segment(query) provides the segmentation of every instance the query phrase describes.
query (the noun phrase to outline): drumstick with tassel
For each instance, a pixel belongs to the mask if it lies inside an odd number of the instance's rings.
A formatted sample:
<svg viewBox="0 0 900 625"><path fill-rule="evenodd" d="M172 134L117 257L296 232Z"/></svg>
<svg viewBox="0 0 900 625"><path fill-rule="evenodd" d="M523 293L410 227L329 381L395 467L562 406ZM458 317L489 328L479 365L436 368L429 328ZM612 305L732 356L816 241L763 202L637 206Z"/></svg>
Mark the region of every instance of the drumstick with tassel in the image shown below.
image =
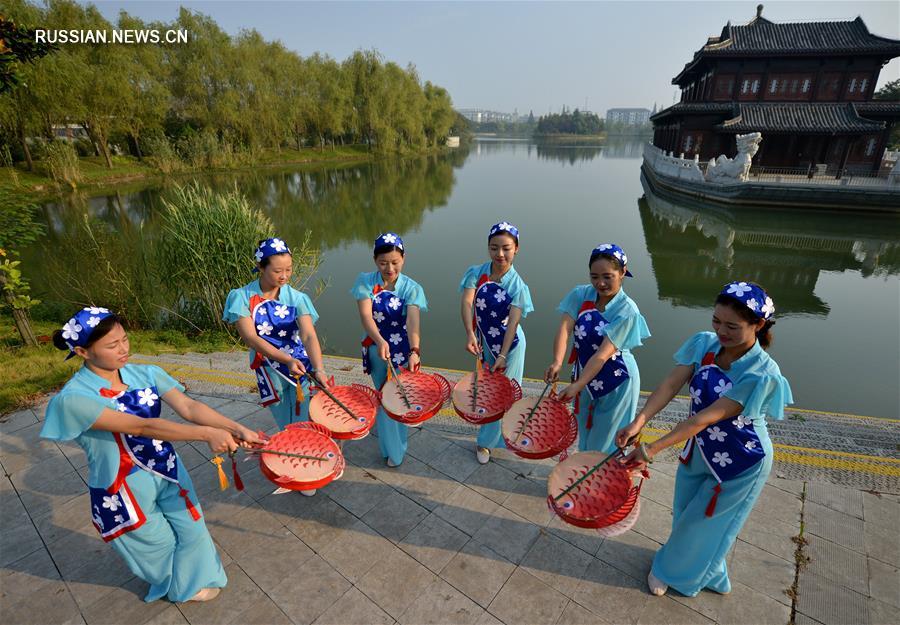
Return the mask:
<svg viewBox="0 0 900 625"><path fill-rule="evenodd" d="M358 419L357 415L334 395L327 389L327 381L318 385L318 389L320 390L340 408L355 420ZM317 370L312 367L309 371L310 375L312 375L314 380Z"/></svg>
<svg viewBox="0 0 900 625"><path fill-rule="evenodd" d="M388 360L389 370L392 374L396 382L398 390L407 408L411 410L411 403L407 395L405 388L401 382L393 363L390 357Z"/></svg>
<svg viewBox="0 0 900 625"><path fill-rule="evenodd" d="M477 409L478 379L479 372L482 366L481 353L480 354L481 346L479 333L476 329L476 340L477 344L475 356L475 364L473 384L473 389L472 410L474 413Z"/></svg>

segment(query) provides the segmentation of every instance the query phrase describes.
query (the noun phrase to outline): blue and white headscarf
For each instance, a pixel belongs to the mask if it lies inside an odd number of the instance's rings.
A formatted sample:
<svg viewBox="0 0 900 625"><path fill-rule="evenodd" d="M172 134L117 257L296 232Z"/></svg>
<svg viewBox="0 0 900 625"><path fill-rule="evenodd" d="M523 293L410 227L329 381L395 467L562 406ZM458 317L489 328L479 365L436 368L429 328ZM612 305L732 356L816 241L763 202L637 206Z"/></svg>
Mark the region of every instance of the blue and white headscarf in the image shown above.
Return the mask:
<svg viewBox="0 0 900 625"><path fill-rule="evenodd" d="M724 286L720 294L735 299L743 304L760 319L767 320L773 316L775 309L774 302L760 286L754 283L741 281L742 282L732 282Z"/></svg>
<svg viewBox="0 0 900 625"><path fill-rule="evenodd" d="M400 250L405 252L403 242L400 236L392 232L386 232L375 239L373 250L377 250L379 247L388 246L394 246Z"/></svg>
<svg viewBox="0 0 900 625"><path fill-rule="evenodd" d="M62 328L62 337L68 346L70 351L66 358L66 360L76 355L74 349L77 346L85 347L95 327L104 319L113 315L107 308L97 307L86 307L75 313Z"/></svg>
<svg viewBox="0 0 900 625"><path fill-rule="evenodd" d="M504 221L492 226L489 232L488 240L499 233L503 233L504 232L509 234L515 238L518 243L519 239L519 231L517 227L505 221Z"/></svg>
<svg viewBox="0 0 900 625"><path fill-rule="evenodd" d="M279 254L291 254L291 251L284 241L279 238L276 237L272 238L268 238L260 244L255 253L255 259L257 263L261 263L265 259L271 256ZM259 271L258 268L254 268L254 272Z"/></svg>
<svg viewBox="0 0 900 625"><path fill-rule="evenodd" d="M594 248L591 253L591 258L599 254L611 256L620 261L625 271L625 275L629 277L633 277L633 275L627 268L627 256L624 250L619 246L613 243L603 243Z"/></svg>

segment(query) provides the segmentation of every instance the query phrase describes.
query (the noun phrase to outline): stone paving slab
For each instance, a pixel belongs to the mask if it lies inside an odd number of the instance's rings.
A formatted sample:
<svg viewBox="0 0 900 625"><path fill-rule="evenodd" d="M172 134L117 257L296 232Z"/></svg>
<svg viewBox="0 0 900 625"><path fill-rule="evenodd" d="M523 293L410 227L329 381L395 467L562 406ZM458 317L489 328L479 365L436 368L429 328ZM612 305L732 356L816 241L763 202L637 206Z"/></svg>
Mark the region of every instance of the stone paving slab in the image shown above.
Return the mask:
<svg viewBox="0 0 900 625"><path fill-rule="evenodd" d="M643 490L642 512L634 531L604 541L596 533L564 524L545 508L545 477L553 462L528 462L500 450L486 466L474 463L474 440L466 429L438 420L410 432L409 454L399 469L385 467L374 436L344 444L348 466L344 476L309 499L294 493L276 495L253 461L239 464L246 491L220 491L208 450L201 444L179 444L179 454L190 468L208 524L230 579L221 596L209 604L144 603L145 583L134 577L89 523L83 455L69 445L58 445L36 438L43 412L39 405L0 430L0 623L289 623L293 624L394 623L555 623L722 623L896 623L895 612L900 609L897 531L900 503L892 494L864 492L801 480L771 478L728 560L734 589L728 597L705 591L690 599L674 593L658 599L647 594L645 578L655 551L668 535L676 464L657 463ZM201 400L260 428L273 429L272 419L245 395L239 398L199 396ZM806 528L808 565L800 569L797 602L786 593L798 576L792 538L800 533L801 519Z"/></svg>

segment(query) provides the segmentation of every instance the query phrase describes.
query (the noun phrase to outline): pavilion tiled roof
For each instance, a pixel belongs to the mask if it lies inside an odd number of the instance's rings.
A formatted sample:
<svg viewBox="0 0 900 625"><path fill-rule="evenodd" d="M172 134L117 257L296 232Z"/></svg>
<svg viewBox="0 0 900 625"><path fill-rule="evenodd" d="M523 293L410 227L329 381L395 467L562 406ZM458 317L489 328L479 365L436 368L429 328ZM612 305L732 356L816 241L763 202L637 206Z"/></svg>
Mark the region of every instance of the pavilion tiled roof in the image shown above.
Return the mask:
<svg viewBox="0 0 900 625"><path fill-rule="evenodd" d="M834 133L855 133L878 132L884 129L886 123L861 117L853 103L739 103L737 107L737 114L715 127L726 132L749 132Z"/></svg>
<svg viewBox="0 0 900 625"><path fill-rule="evenodd" d="M678 85L697 65L703 58L727 56L794 56L838 54L872 54L892 58L900 55L900 41L872 34L861 17L848 21L834 21L778 23L767 20L759 14L745 25L726 24L719 36L709 37L705 45L695 52L692 58L671 82Z"/></svg>
<svg viewBox="0 0 900 625"><path fill-rule="evenodd" d="M674 114L687 113L732 113L735 109L735 105L730 102L680 102L658 112L650 117L650 121L657 121Z"/></svg>

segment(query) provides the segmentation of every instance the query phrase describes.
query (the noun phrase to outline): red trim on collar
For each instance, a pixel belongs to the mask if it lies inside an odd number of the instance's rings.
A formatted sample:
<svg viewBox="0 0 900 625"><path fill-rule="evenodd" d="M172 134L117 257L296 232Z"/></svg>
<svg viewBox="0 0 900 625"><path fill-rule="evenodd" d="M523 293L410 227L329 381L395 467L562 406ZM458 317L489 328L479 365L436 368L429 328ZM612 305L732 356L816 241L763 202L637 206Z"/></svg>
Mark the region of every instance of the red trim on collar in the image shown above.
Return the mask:
<svg viewBox="0 0 900 625"><path fill-rule="evenodd" d="M706 353L703 357L701 361L701 366L706 366L714 364L716 354L711 351Z"/></svg>
<svg viewBox="0 0 900 625"><path fill-rule="evenodd" d="M488 274L481 274L481 275L478 280L476 285L476 289L480 288L481 286L489 281L489 277Z"/></svg>

